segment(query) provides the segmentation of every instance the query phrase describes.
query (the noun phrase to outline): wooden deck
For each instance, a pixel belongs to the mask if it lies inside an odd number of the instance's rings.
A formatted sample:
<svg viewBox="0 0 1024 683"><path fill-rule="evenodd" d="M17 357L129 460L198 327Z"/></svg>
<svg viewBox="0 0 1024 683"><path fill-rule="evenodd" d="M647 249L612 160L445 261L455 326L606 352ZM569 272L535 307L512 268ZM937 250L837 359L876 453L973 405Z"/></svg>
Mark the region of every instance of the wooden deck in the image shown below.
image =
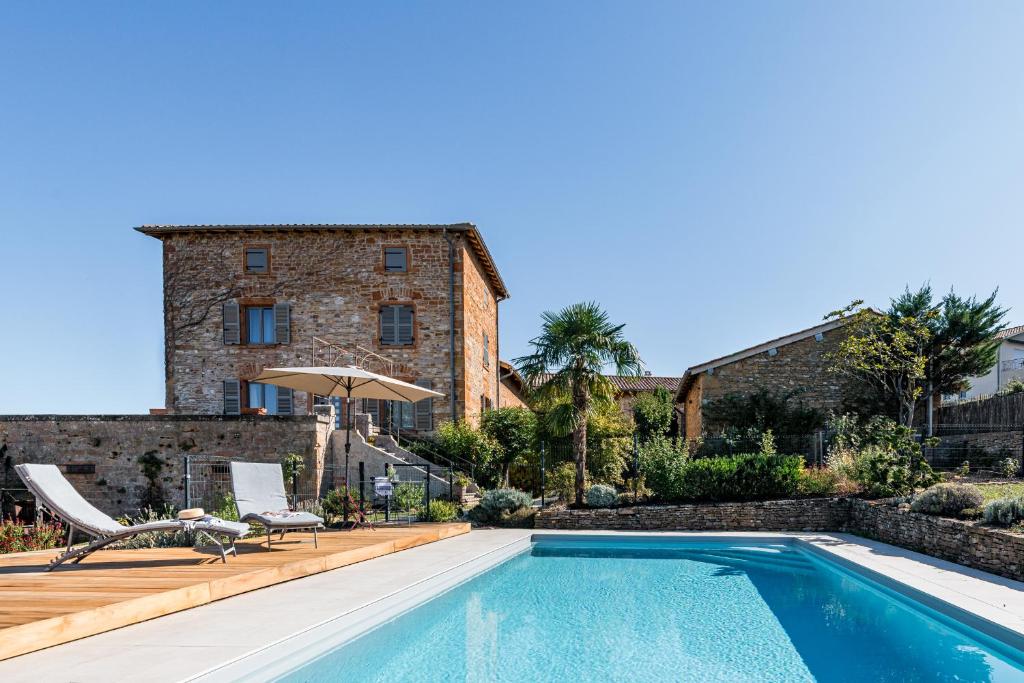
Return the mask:
<svg viewBox="0 0 1024 683"><path fill-rule="evenodd" d="M0 660L180 611L238 594L341 567L468 532L469 524L453 523L378 528L374 530L332 531L320 533L318 550L313 547L311 534L290 533L280 542L275 540L273 552L266 552L265 539L253 539L237 542L238 554L222 564L219 553L180 548L98 551L78 565L64 565L50 573L41 570L59 551L0 555Z"/></svg>

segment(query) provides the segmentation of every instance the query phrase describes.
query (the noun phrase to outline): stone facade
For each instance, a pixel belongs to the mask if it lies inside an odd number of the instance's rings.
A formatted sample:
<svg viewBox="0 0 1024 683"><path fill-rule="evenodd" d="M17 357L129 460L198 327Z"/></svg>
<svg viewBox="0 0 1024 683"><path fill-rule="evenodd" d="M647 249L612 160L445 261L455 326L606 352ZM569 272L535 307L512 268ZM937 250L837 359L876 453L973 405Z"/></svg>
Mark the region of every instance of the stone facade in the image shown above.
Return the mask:
<svg viewBox="0 0 1024 683"><path fill-rule="evenodd" d="M717 531L821 531L834 530L844 527L849 515L849 505L844 499L800 499L752 502L678 505L643 505L632 507L601 509L571 509L563 507L551 507L539 512L535 519L535 528L554 529L666 530Z"/></svg>
<svg viewBox="0 0 1024 683"><path fill-rule="evenodd" d="M827 354L835 351L844 337L843 327L833 324L821 326L714 361L689 369L684 377L681 388L676 397L679 412L684 415L684 433L689 438L697 438L707 431L702 409L707 403L732 394L746 394L763 388L778 393L798 391L796 399L823 412L841 408L847 385L841 376L828 371Z"/></svg>
<svg viewBox="0 0 1024 683"><path fill-rule="evenodd" d="M905 506L896 506L883 501L868 501L846 498L831 498L689 505L660 505L605 509L569 509L562 507L547 508L535 516L535 527L541 529L618 530L629 531L660 530L723 531L828 531L849 532L1020 581L1024 579L1024 535L1010 532L972 522L913 513Z"/></svg>
<svg viewBox="0 0 1024 683"><path fill-rule="evenodd" d="M353 363L409 381L426 381L446 397L433 400L431 427L452 416L476 418L483 400L497 403L498 302L508 294L474 226L461 224L444 226L158 226L139 228L163 242L167 410L177 414L220 414L225 412L225 380L240 380L241 410L246 409L247 382L265 367ZM288 304L287 340L267 345L246 344L246 309ZM404 305L413 309L413 343L404 346L382 344L381 306ZM239 306L241 343L226 343L224 304ZM404 273L384 270L384 248L405 248L409 260ZM266 273L246 272L244 252L252 248L266 249L269 255ZM310 412L311 398L296 391L292 409L297 415ZM455 355L451 354L450 306L455 313ZM489 365L484 365L484 334L488 339ZM454 301L449 294L451 272L454 276Z"/></svg>
<svg viewBox="0 0 1024 683"><path fill-rule="evenodd" d="M12 467L21 463L57 464L76 489L88 500L110 515L136 514L151 484L142 461L153 463L154 479L165 501L177 507L184 506L184 459L186 454L200 454L253 462L279 462L285 453L301 453L307 461L302 488L319 490L325 460L333 457L329 452L330 415L291 416L141 415L36 415L28 416L0 415L0 447L3 488L19 489L23 485Z"/></svg>
<svg viewBox="0 0 1024 683"><path fill-rule="evenodd" d="M1024 580L1024 536L972 522L913 513L904 507L898 507L878 502L852 500L850 520L848 524L849 530L864 536L1020 581Z"/></svg>

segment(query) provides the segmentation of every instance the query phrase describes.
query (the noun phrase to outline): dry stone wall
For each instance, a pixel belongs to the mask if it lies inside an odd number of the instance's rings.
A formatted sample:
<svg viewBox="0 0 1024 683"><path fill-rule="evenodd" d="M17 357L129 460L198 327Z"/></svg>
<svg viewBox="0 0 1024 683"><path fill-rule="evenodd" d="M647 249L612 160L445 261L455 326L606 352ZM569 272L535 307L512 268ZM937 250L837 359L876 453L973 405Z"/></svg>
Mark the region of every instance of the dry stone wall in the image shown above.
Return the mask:
<svg viewBox="0 0 1024 683"><path fill-rule="evenodd" d="M656 530L722 531L832 531L849 532L1024 582L1024 535L972 522L913 513L905 506L898 506L885 502L843 498L709 504L705 505L658 505L605 509L570 509L562 507L547 508L536 515L535 526L540 529L613 530L633 531Z"/></svg>
<svg viewBox="0 0 1024 683"><path fill-rule="evenodd" d="M302 454L306 459L303 486L319 486L329 442L330 417L323 415L310 416L94 415L0 415L0 487L16 489L23 486L13 467L21 463L56 464L84 497L109 515L135 514L153 484L166 502L178 507L184 504L184 455L200 454L257 462L279 462L284 454L292 452Z"/></svg>

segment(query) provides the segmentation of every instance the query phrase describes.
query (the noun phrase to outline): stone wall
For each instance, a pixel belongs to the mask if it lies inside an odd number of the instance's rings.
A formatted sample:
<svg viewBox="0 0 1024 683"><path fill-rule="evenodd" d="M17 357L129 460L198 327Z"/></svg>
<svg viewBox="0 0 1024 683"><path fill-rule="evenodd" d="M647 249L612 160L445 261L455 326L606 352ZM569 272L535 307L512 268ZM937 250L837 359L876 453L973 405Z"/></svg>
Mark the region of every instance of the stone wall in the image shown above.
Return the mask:
<svg viewBox="0 0 1024 683"><path fill-rule="evenodd" d="M184 505L183 466L185 454L209 455L256 462L279 462L287 452L301 453L306 459L303 488L319 487L328 448L331 420L329 416L280 416L132 415L0 415L0 451L3 455L0 487L21 488L22 484L12 466L22 463L57 464L76 489L88 500L110 515L134 514L147 495L151 482L144 472L143 462L149 462L155 475L152 483L167 502L178 507Z"/></svg>
<svg viewBox="0 0 1024 683"><path fill-rule="evenodd" d="M560 507L547 508L536 516L535 523L536 528L557 529L671 530L716 531L818 531L835 530L844 526L849 514L849 504L843 499L800 499L734 503L675 505L646 505L620 508L579 510Z"/></svg>
<svg viewBox="0 0 1024 683"><path fill-rule="evenodd" d="M710 375L705 372L694 378L684 399L686 421L685 432L688 437L698 437L707 426L703 424L702 406L708 401L714 401L730 394L746 394L763 387L777 393L799 391L794 400L824 412L841 408L847 385L840 375L828 371L827 354L835 351L844 337L844 328L836 328L825 332L820 343L814 336L777 347L776 356L769 355L767 350L715 368Z"/></svg>
<svg viewBox="0 0 1024 683"><path fill-rule="evenodd" d="M913 513L905 506L899 507L883 502L844 498L828 498L697 505L657 505L628 508L575 510L559 507L546 508L535 516L535 527L541 529L602 529L632 531L656 530L723 531L834 531L849 532L1017 580L1024 580L1024 536L972 522Z"/></svg>
<svg viewBox="0 0 1024 683"><path fill-rule="evenodd" d="M464 384L460 397L464 405L462 413L472 424L477 424L484 403L490 407L498 407L498 374L499 370L498 341L497 298L473 251L464 245L460 260L465 266L462 272L463 283L464 313L462 320L462 360Z"/></svg>
<svg viewBox="0 0 1024 683"><path fill-rule="evenodd" d="M847 525L851 531L867 537L1024 582L1024 536L966 521L913 513L907 509L870 501L852 500L850 504L850 519Z"/></svg>
<svg viewBox="0 0 1024 683"><path fill-rule="evenodd" d="M231 231L164 234L165 336L168 368L166 406L173 413L223 414L224 410L223 381L230 379L250 380L265 367L319 364L327 359L313 359L312 341L315 336L354 352L359 346L384 356L389 362L368 367L408 381L430 380L434 389L447 396L433 401L434 425L452 416L451 366L449 332L449 248L441 230L375 229L304 231ZM465 233L449 233L455 242L456 382L459 414L478 413L482 393L496 400L497 348L497 300ZM290 303L290 342L264 346L224 343L222 305L226 300L244 307ZM414 307L414 345L406 347L380 345L379 307L400 304ZM245 273L243 255L246 247L263 247L270 250L269 274ZM408 272L384 272L383 253L384 246L408 249ZM490 340L490 369L482 367L482 334L487 332ZM295 392L295 412L308 412L308 396ZM366 354L329 360L334 363L365 362Z"/></svg>

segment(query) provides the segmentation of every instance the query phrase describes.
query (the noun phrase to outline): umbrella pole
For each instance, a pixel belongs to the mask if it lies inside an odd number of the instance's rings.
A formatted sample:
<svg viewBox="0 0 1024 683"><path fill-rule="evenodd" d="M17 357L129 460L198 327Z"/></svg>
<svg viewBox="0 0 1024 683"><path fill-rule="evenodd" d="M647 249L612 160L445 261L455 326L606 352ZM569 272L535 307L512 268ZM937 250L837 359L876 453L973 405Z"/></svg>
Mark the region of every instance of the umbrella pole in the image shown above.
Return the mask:
<svg viewBox="0 0 1024 683"><path fill-rule="evenodd" d="M349 476L349 462L351 445L350 440L350 435L352 418L351 407L351 386L347 387L346 408L346 431L345 454L345 481L344 520L346 524L349 522L348 496L350 495Z"/></svg>

